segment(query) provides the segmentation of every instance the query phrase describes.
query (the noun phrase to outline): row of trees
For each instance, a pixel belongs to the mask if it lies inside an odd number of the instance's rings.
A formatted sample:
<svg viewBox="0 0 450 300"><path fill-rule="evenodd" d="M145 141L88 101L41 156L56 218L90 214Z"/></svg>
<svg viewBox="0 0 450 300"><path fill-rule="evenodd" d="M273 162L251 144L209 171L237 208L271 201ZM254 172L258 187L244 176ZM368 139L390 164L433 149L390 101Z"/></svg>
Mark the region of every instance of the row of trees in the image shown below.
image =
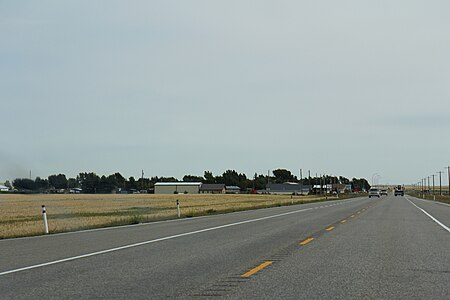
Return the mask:
<svg viewBox="0 0 450 300"><path fill-rule="evenodd" d="M48 191L66 189L81 188L84 193L110 193L119 189L124 190L145 190L153 188L156 182L175 182L180 181L174 177L164 177L138 178L130 177L127 179L118 172L107 176L104 175L100 176L92 172L79 173L76 178L67 178L65 174L51 175L46 179L38 177L35 180L23 178L14 179L13 184L14 188L19 190L34 191ZM270 176L255 173L253 178L249 178L243 173L239 173L234 170L227 170L221 175L214 176L212 172L208 171L204 172L203 176L191 175L185 175L181 181L188 182L219 183L229 186L237 186L242 190L254 189L259 190L265 189L268 183L277 183L292 182L301 183L305 185L340 184L352 184L352 187L361 190L371 188L366 179L358 179L354 178L351 180L341 176L332 176L328 175L312 177L308 177L300 179L293 175L290 170L282 169L277 169L272 171L272 175Z"/></svg>

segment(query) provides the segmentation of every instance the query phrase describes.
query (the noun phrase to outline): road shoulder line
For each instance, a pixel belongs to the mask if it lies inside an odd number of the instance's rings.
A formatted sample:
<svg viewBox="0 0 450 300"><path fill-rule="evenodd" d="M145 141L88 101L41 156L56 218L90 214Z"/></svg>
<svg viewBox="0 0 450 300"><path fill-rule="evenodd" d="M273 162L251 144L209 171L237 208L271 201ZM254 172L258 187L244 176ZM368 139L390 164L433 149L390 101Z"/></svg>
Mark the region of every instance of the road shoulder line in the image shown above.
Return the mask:
<svg viewBox="0 0 450 300"><path fill-rule="evenodd" d="M413 205L420 210L426 215L439 225L450 233L450 228L445 225L435 218L430 214L423 209L418 206L409 199L407 197L406 200L410 202Z"/></svg>
<svg viewBox="0 0 450 300"><path fill-rule="evenodd" d="M146 241L131 244L113 248L103 250L85 254L48 262L34 265L11 270L2 272L0 272L0 276L38 268L52 265L60 263L67 262L80 259L108 253L140 246L157 242L168 240L200 233L221 229L244 224L275 218L293 214L312 210L314 208L307 208L274 215L232 223L222 225L183 233L164 237Z"/></svg>

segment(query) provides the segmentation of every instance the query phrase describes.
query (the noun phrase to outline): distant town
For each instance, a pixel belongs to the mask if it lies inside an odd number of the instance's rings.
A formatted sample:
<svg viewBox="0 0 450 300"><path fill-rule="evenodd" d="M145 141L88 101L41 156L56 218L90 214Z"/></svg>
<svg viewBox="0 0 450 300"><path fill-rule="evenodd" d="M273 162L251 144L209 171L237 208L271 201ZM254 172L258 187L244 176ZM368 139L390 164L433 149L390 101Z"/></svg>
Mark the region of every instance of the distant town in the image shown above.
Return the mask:
<svg viewBox="0 0 450 300"><path fill-rule="evenodd" d="M174 177L157 177L145 178L143 170L140 178L129 177L128 179L117 172L110 175L98 175L93 172L84 172L73 178L67 178L65 174L50 175L46 178L19 178L0 184L0 193L25 193L98 194L109 194L113 193L128 194L146 193L151 194L210 194L243 193L293 194L298 195L326 193L342 193L369 190L370 186L367 180L363 178L358 178L349 179L342 176L320 175L311 176L310 170L307 176L302 176L301 171L299 177L295 176L292 172L286 169L277 169L272 171L268 171L267 175L255 173L253 177L249 177L245 174L232 170L227 170L221 175L214 176L212 172L206 170L202 176L192 175L186 175L180 180Z"/></svg>

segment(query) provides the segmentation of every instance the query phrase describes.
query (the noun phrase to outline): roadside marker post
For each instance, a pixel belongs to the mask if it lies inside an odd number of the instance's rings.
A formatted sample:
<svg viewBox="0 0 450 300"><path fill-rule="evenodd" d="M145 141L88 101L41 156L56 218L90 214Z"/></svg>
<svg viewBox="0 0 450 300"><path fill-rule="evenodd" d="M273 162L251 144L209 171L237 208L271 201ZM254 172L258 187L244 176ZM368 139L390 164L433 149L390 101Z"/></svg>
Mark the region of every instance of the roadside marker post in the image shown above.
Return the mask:
<svg viewBox="0 0 450 300"><path fill-rule="evenodd" d="M42 212L44 224L44 228L45 234L48 234L49 233L48 224L46 212L46 208L45 205L42 205Z"/></svg>
<svg viewBox="0 0 450 300"><path fill-rule="evenodd" d="M178 217L179 219L181 214L180 213L180 207L178 198L176 202L177 206L177 211Z"/></svg>

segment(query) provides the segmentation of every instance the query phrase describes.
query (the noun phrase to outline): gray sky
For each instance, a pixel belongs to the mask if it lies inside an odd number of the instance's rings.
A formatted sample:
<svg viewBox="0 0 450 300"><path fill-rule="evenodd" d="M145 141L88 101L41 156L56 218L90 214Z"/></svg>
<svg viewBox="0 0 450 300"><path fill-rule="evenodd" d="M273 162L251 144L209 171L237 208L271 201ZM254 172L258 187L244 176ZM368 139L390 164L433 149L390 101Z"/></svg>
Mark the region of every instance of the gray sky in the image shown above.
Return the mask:
<svg viewBox="0 0 450 300"><path fill-rule="evenodd" d="M218 174L230 168L250 175L284 167L297 174L300 167L306 172L370 178L377 172L382 183L414 183L450 164L450 100L450 1L230 1L0 1L0 93L2 138L0 144L0 182L29 175L45 177L60 172L70 176L86 171L108 174L118 171L125 176L139 176L142 168L147 176L174 176L180 178L186 174L202 175L206 169Z"/></svg>

